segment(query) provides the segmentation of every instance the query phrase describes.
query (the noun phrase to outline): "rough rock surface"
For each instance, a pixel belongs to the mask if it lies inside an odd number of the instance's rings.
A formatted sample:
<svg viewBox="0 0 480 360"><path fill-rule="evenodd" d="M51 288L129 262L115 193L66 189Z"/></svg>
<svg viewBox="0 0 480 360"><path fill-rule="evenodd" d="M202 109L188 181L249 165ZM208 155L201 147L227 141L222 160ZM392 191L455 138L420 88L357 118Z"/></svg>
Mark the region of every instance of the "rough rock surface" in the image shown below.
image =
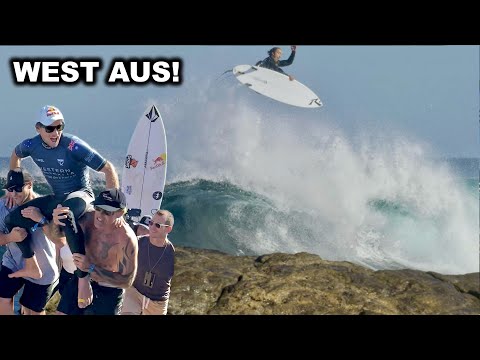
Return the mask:
<svg viewBox="0 0 480 360"><path fill-rule="evenodd" d="M232 256L216 251L176 246L175 273L172 283L168 313L172 315L218 314L227 315L241 314L296 315L335 314L369 315L378 314L396 315L443 314L480 314L480 274L448 275L407 269L374 271L349 262L339 262L322 260L319 256L307 253L287 254L278 253L261 256ZM50 303L48 309L49 313L53 312L58 298L58 293Z"/></svg>
<svg viewBox="0 0 480 360"><path fill-rule="evenodd" d="M460 275L445 275L406 269L374 271L348 262L323 261L319 256L306 253L290 254L279 253L257 257L253 256L230 256L217 251L177 247L176 262L168 314L388 314L480 314L480 282L479 273Z"/></svg>

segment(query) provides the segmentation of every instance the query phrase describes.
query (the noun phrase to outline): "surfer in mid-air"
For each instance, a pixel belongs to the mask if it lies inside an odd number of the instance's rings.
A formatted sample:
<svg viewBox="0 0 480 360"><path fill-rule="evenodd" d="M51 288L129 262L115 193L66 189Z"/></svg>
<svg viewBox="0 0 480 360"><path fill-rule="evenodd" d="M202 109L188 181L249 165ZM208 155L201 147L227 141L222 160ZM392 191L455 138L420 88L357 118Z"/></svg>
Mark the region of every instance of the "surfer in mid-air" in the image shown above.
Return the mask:
<svg viewBox="0 0 480 360"><path fill-rule="evenodd" d="M279 60L282 55L282 49L279 47L274 47L268 51L269 56L263 60L256 63L256 66L267 68L281 73L289 77L290 81L294 81L294 77L290 75L285 73L280 67L288 66L292 64L294 60L296 52L296 45L291 45L291 54L287 60Z"/></svg>

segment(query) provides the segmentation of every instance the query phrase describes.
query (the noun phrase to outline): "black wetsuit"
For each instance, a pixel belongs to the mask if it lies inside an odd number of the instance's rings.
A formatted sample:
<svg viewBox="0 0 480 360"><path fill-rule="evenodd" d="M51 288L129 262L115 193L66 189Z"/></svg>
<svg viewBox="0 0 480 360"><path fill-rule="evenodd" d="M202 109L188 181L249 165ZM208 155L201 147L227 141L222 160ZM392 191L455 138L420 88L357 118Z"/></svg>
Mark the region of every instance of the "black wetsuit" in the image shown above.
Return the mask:
<svg viewBox="0 0 480 360"><path fill-rule="evenodd" d="M276 63L273 58L273 57L270 56L266 58L262 61L257 62L256 65L262 67L270 69L281 73L288 76L281 68L282 67L290 65L293 63L295 56L296 51L292 51L288 59L286 60L281 60Z"/></svg>

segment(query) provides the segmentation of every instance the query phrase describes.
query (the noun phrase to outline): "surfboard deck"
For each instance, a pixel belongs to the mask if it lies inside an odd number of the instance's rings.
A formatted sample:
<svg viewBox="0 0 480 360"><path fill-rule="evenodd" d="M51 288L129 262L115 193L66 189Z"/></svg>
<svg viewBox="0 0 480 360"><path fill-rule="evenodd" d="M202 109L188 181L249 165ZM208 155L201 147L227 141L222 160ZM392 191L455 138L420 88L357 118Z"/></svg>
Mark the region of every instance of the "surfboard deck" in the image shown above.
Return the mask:
<svg viewBox="0 0 480 360"><path fill-rule="evenodd" d="M248 87L252 90L258 93L283 103L295 106L309 108L318 108L324 106L319 97L310 89L307 86L296 80L290 81L288 76L272 70L252 65L238 65L233 68L233 73L240 82Z"/></svg>
<svg viewBox="0 0 480 360"><path fill-rule="evenodd" d="M166 178L167 164L167 146L165 129L162 118L158 109L155 105L147 106L147 108L138 121L129 143L122 174L121 188L126 197L128 210L127 214L127 218L137 221L144 215L152 215L160 208L163 196Z"/></svg>

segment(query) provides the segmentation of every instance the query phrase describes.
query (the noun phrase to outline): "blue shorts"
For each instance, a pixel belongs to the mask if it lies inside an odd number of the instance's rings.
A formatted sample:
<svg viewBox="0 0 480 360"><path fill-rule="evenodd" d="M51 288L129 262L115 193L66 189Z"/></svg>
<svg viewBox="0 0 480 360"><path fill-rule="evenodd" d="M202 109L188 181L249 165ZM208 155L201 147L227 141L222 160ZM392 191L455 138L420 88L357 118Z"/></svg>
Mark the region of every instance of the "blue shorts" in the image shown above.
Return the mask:
<svg viewBox="0 0 480 360"><path fill-rule="evenodd" d="M45 310L45 306L52 295L55 284L43 285L36 284L23 278L9 278L8 275L14 272L6 266L2 265L0 271L0 298L13 298L18 291L24 286L24 289L19 301L21 305L36 312L41 312Z"/></svg>

